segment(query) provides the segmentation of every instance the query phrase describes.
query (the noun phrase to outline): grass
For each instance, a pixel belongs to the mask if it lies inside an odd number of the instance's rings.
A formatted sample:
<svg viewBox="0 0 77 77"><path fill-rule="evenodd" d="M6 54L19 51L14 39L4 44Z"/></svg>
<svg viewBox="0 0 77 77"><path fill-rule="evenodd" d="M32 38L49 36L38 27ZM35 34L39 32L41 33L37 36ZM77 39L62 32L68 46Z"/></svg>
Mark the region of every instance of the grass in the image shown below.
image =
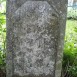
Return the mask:
<svg viewBox="0 0 77 77"><path fill-rule="evenodd" d="M63 74L65 74L62 76L67 77L77 77L77 21L75 20L67 20L66 27L65 41L64 47L63 60L63 68L62 68L64 72Z"/></svg>
<svg viewBox="0 0 77 77"><path fill-rule="evenodd" d="M65 37L67 40L72 41L74 40L72 39L76 39L77 35L76 31L75 33L75 29L77 26L77 20L67 20L66 25L66 31L65 35L66 33Z"/></svg>

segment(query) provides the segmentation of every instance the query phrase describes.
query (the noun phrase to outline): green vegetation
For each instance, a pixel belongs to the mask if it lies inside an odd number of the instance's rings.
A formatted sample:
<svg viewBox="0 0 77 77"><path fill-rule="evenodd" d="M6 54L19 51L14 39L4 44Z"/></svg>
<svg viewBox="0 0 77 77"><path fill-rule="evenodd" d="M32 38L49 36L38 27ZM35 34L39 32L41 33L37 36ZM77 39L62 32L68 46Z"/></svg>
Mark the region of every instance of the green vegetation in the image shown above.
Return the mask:
<svg viewBox="0 0 77 77"><path fill-rule="evenodd" d="M77 26L76 28L77 24L76 26L77 22L77 21L73 20L67 20L66 33L65 39L64 50L63 64L63 68L64 76L67 77L77 77Z"/></svg>
<svg viewBox="0 0 77 77"><path fill-rule="evenodd" d="M6 24L5 26L6 21L5 12L6 12L5 9L5 1L0 0L0 69L3 69L5 66L5 51L6 49L5 44L6 42L5 43L6 33Z"/></svg>
<svg viewBox="0 0 77 77"><path fill-rule="evenodd" d="M75 7L68 7L67 16L68 18L77 19L77 6Z"/></svg>

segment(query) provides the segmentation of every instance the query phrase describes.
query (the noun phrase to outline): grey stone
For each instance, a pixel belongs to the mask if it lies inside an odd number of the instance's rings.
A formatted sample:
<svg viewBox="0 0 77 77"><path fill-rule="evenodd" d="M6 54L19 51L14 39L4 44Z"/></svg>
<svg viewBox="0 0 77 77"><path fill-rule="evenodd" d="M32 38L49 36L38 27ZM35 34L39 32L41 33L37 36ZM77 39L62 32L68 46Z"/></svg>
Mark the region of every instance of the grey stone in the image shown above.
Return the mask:
<svg viewBox="0 0 77 77"><path fill-rule="evenodd" d="M61 73L62 59L62 52L64 39L65 29L66 20L66 16L67 0L7 0L7 16L6 14L7 20L7 44L6 63L7 61L6 65L7 77L60 77Z"/></svg>

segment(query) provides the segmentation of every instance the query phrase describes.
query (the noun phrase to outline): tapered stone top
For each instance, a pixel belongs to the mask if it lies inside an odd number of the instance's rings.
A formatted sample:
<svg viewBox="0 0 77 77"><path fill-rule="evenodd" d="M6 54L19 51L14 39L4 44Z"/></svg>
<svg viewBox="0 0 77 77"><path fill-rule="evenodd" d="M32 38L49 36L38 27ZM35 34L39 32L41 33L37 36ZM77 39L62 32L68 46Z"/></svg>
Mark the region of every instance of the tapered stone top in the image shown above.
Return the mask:
<svg viewBox="0 0 77 77"><path fill-rule="evenodd" d="M67 1L65 0L7 0L7 53L7 57L6 59L7 63L6 68L7 66L7 77L60 77L61 73L61 68L62 54L63 44L65 28L66 12L66 5Z"/></svg>

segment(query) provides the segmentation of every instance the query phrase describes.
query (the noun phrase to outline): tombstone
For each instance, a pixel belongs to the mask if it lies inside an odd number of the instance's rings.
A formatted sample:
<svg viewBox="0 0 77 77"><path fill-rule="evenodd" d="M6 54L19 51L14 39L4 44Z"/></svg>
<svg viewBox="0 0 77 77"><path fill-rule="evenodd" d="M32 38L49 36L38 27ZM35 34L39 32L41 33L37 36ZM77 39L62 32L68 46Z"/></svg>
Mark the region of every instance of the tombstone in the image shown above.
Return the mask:
<svg viewBox="0 0 77 77"><path fill-rule="evenodd" d="M6 47L7 51L6 56L6 69L7 73L6 76L9 77L60 77L61 73L62 59L63 52L62 54L64 38L65 30L66 18L67 4L67 0L7 0L7 10L6 14L7 22L7 42Z"/></svg>

